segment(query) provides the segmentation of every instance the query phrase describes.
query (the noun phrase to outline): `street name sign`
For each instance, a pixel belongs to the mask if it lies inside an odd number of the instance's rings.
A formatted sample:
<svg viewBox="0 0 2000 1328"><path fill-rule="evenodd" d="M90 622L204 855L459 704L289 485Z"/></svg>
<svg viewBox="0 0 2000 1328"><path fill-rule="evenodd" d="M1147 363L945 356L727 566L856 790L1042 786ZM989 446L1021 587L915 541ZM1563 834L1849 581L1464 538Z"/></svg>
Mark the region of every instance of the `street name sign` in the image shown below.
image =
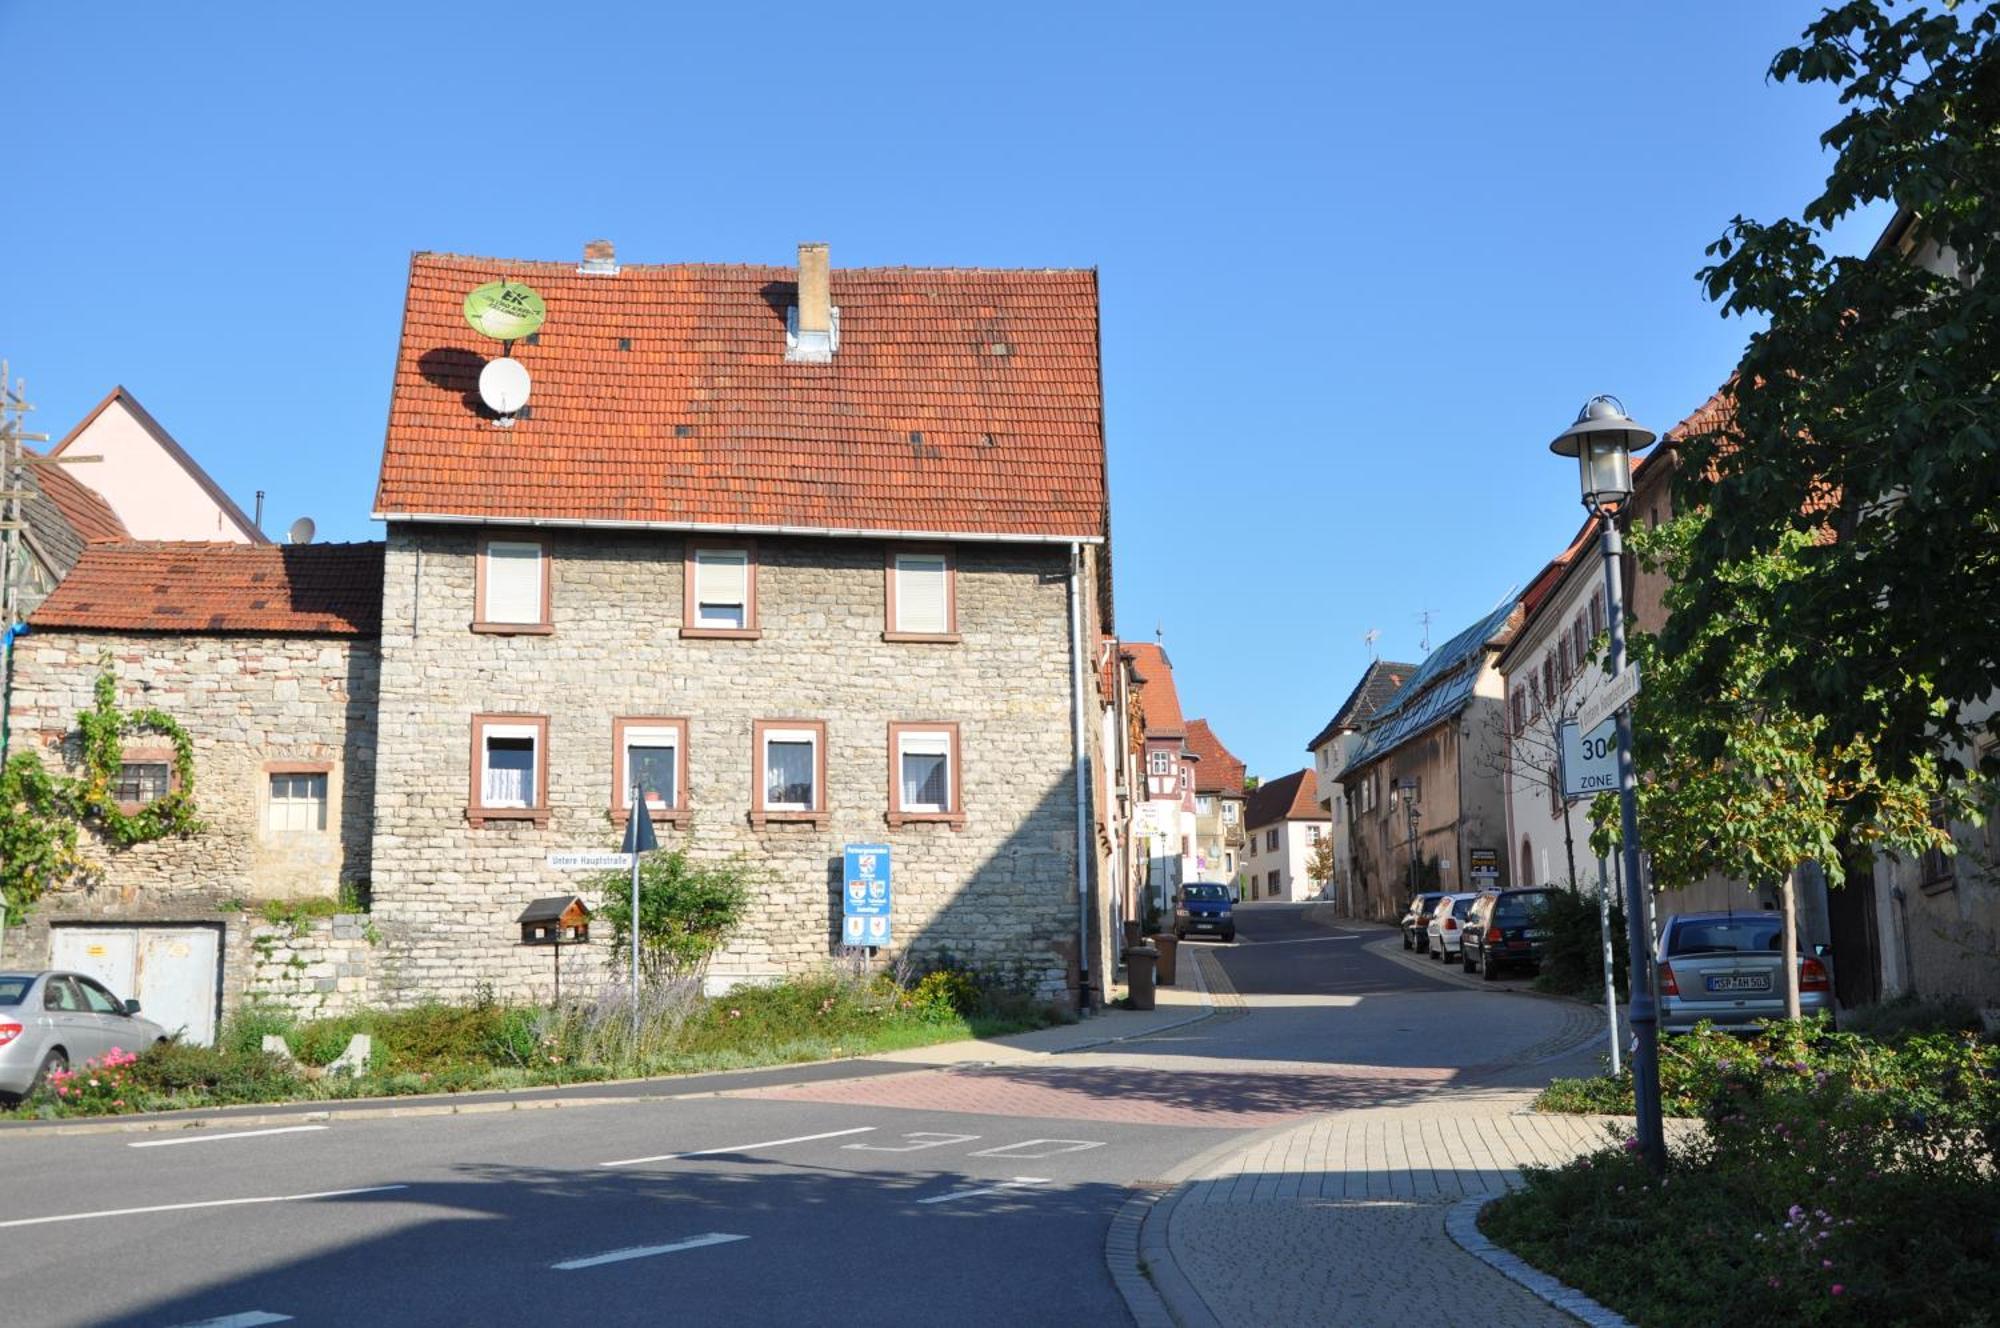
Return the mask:
<svg viewBox="0 0 2000 1328"><path fill-rule="evenodd" d="M633 864L633 855L625 853L593 851L554 852L546 856L546 865L552 869L564 871L584 871L629 870Z"/></svg>
<svg viewBox="0 0 2000 1328"><path fill-rule="evenodd" d="M890 942L892 899L890 846L881 844L848 844L844 848L842 939L846 945L878 947Z"/></svg>
<svg viewBox="0 0 2000 1328"><path fill-rule="evenodd" d="M1622 672L1614 676L1606 686L1586 699L1580 707L1576 719L1577 726L1584 732L1592 731L1635 698L1640 690L1639 670L1635 664L1629 664Z"/></svg>
<svg viewBox="0 0 2000 1328"><path fill-rule="evenodd" d="M1618 790L1616 719L1607 719L1585 734L1574 721L1560 724L1558 750L1562 792L1566 798L1581 798Z"/></svg>

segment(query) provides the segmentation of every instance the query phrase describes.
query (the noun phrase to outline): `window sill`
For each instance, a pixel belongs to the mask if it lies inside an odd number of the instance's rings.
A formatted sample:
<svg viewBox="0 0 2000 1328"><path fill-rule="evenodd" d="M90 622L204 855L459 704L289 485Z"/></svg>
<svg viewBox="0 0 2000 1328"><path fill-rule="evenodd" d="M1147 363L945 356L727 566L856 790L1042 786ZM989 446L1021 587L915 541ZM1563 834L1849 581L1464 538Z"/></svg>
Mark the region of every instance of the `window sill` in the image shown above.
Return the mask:
<svg viewBox="0 0 2000 1328"><path fill-rule="evenodd" d="M1954 875L1928 881L1919 882L1920 893L1926 896L1934 896L1952 891L1957 883Z"/></svg>
<svg viewBox="0 0 2000 1328"><path fill-rule="evenodd" d="M547 807L531 808L491 808L471 806L466 809L466 817L469 824L476 828L481 827L490 822L531 822L538 828L545 828L549 825L550 811Z"/></svg>
<svg viewBox="0 0 2000 1328"><path fill-rule="evenodd" d="M468 625L472 632L478 634L548 636L555 634L552 623L506 623L475 621Z"/></svg>
<svg viewBox="0 0 2000 1328"><path fill-rule="evenodd" d="M666 825L679 829L685 828L691 822L691 812L687 807L678 808L649 808L650 819L654 825ZM609 818L612 824L623 827L628 824L630 817L629 809L621 808L610 809Z"/></svg>
<svg viewBox="0 0 2000 1328"><path fill-rule="evenodd" d="M909 643L959 644L962 640L960 633L919 633L892 631L884 631L881 638L886 642Z"/></svg>
<svg viewBox="0 0 2000 1328"><path fill-rule="evenodd" d="M684 639L748 640L757 640L761 638L761 630L756 628L709 628L689 626L683 626L678 634Z"/></svg>
<svg viewBox="0 0 2000 1328"><path fill-rule="evenodd" d="M829 817L827 812L791 811L753 811L748 819L753 827L761 828L775 824L801 824L823 829L829 824Z"/></svg>
<svg viewBox="0 0 2000 1328"><path fill-rule="evenodd" d="M893 829L899 829L907 825L918 824L941 824L950 826L954 830L964 830L967 818L963 812L902 812L892 811L885 816L888 826Z"/></svg>

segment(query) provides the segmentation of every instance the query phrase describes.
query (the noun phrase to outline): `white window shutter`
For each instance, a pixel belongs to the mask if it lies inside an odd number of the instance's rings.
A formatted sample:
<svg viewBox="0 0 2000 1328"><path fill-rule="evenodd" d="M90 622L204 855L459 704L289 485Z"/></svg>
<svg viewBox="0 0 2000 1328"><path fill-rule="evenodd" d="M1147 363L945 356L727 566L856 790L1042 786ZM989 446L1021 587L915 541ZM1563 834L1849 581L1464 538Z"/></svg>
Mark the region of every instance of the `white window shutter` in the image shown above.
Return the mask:
<svg viewBox="0 0 2000 1328"><path fill-rule="evenodd" d="M896 559L896 579L897 620L894 630L912 633L942 634L950 632L946 561L942 555L898 555Z"/></svg>
<svg viewBox="0 0 2000 1328"><path fill-rule="evenodd" d="M697 550L695 584L697 605L724 605L742 607L747 606L748 556L744 551Z"/></svg>
<svg viewBox="0 0 2000 1328"><path fill-rule="evenodd" d="M534 543L492 541L487 546L485 621L497 623L540 623L542 619L542 585L543 567L542 546Z"/></svg>

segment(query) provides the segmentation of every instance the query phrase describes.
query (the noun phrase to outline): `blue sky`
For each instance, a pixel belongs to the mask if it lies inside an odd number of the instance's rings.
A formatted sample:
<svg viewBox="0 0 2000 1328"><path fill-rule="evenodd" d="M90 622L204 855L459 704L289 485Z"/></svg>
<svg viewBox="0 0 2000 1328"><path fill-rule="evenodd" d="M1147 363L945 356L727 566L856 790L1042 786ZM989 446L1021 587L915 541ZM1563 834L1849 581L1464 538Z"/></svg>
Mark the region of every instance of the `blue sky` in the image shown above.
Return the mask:
<svg viewBox="0 0 2000 1328"><path fill-rule="evenodd" d="M560 260L605 235L627 262L789 262L800 239L829 240L835 265L1098 266L1101 284L1119 626L1128 638L1163 630L1185 705L1267 779L1290 770L1364 665L1370 627L1386 657L1418 658L1423 609L1437 644L1533 575L1578 524L1573 470L1544 446L1590 393L1618 392L1637 417L1662 430L1693 410L1729 371L1745 332L1704 304L1692 275L1729 217L1797 211L1826 173L1816 138L1837 114L1826 95L1764 82L1768 59L1819 10L1803 3L1224 5L530 5L0 4L10 95L0 350L28 380L40 427L58 434L121 381L248 507L263 488L270 530L310 513L325 538L366 539L407 261L418 248ZM1886 218L1876 212L1837 237L1858 250Z"/></svg>

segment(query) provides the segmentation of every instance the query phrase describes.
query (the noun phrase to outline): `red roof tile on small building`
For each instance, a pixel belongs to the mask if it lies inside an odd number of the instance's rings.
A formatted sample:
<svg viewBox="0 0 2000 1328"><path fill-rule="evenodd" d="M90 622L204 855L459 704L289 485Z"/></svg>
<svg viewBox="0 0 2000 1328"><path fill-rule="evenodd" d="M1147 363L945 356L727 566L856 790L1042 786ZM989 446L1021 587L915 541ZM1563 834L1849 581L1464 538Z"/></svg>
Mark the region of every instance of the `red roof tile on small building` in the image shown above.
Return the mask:
<svg viewBox="0 0 2000 1328"><path fill-rule="evenodd" d="M67 473L67 468L61 465L50 464L28 467L33 480L85 543L128 541L131 536L122 521L99 494Z"/></svg>
<svg viewBox="0 0 2000 1328"><path fill-rule="evenodd" d="M384 547L382 543L295 545L177 542L93 544L29 620L33 628L196 633L236 633L379 637Z"/></svg>
<svg viewBox="0 0 2000 1328"><path fill-rule="evenodd" d="M1176 690L1171 664L1162 646L1154 643L1124 643L1120 648L1122 653L1132 660L1139 682L1138 703L1144 718L1144 731L1148 738L1174 739L1185 738L1186 727Z"/></svg>
<svg viewBox="0 0 2000 1328"><path fill-rule="evenodd" d="M1198 758L1194 770L1193 787L1196 792L1242 794L1247 767L1219 741L1205 718L1188 721L1184 745Z"/></svg>
<svg viewBox="0 0 2000 1328"><path fill-rule="evenodd" d="M1306 768L1262 784L1249 794L1244 817L1247 830L1253 830L1285 820L1327 820L1327 813L1318 806L1316 774L1311 768Z"/></svg>
<svg viewBox="0 0 2000 1328"><path fill-rule="evenodd" d="M413 258L375 514L390 520L427 517L851 534L882 533L1018 539L1104 539L1108 527L1094 270L836 269L830 274L839 345L826 364L786 360L787 312L797 302L795 268L714 265L626 266L614 274L580 274L574 265L419 253ZM479 285L504 278L533 286L548 308L536 345L517 341L511 353L532 375L530 408L504 430L477 405L476 376L501 347L470 330L461 313L465 295Z"/></svg>

